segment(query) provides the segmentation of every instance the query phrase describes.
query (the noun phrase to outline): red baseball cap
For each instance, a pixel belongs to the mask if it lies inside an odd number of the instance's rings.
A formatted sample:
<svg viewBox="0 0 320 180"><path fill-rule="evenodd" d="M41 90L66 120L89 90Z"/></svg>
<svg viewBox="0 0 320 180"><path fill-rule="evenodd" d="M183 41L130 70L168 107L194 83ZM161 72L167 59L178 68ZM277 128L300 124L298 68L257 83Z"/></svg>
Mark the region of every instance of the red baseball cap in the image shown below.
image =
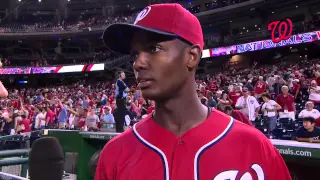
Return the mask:
<svg viewBox="0 0 320 180"><path fill-rule="evenodd" d="M141 30L155 33L173 39L177 38L181 38L186 41L193 45L198 44L202 50L204 45L202 29L199 21L194 15L180 5L181 4L172 3L165 4L156 4L148 6L141 11L137 16L135 22L132 24L119 23L113 24L107 27L103 34L103 40L106 46L112 50L124 54L129 54L131 49L131 42L134 35L137 30Z"/></svg>

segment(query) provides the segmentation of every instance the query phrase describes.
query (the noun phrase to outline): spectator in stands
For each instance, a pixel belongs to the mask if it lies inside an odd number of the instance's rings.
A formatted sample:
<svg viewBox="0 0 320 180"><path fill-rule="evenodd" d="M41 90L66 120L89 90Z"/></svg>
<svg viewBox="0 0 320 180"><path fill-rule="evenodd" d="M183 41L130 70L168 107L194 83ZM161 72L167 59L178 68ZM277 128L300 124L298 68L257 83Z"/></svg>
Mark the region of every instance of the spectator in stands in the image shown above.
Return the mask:
<svg viewBox="0 0 320 180"><path fill-rule="evenodd" d="M8 96L8 92L6 88L4 86L0 80L0 98L6 98ZM2 63L0 59L0 68L2 68Z"/></svg>
<svg viewBox="0 0 320 180"><path fill-rule="evenodd" d="M11 133L11 131L14 127L14 121L12 119L12 114L11 116L8 112L4 112L3 115L5 121L6 122L2 123L2 127L0 129L0 133L3 135L10 135Z"/></svg>
<svg viewBox="0 0 320 180"><path fill-rule="evenodd" d="M86 116L86 121L85 125L88 129L89 131L93 130L91 131L97 131L98 129L97 125L100 121L99 117L96 114L96 109L94 108L92 108L88 114L87 118Z"/></svg>
<svg viewBox="0 0 320 180"><path fill-rule="evenodd" d="M104 109L103 113L101 117L101 120L102 128L112 129L114 126L115 121L114 118L113 114L111 112L111 108L109 107L104 107Z"/></svg>
<svg viewBox="0 0 320 180"><path fill-rule="evenodd" d="M255 96L256 98L260 98L263 93L265 92L267 87L266 84L263 79L263 76L259 76L259 78L255 85L254 90Z"/></svg>
<svg viewBox="0 0 320 180"><path fill-rule="evenodd" d="M282 92L282 94L279 94L276 99L276 102L282 107L279 111L279 118L289 118L293 120L295 120L295 108L294 97L290 94L288 92L289 90L288 86L282 86L281 90Z"/></svg>
<svg viewBox="0 0 320 180"><path fill-rule="evenodd" d="M58 100L58 104L60 109L58 115L57 121L58 123L58 127L60 128L64 128L66 127L67 117L67 105L66 107L67 101L64 101L64 103L60 102L62 101L58 99L57 102Z"/></svg>
<svg viewBox="0 0 320 180"><path fill-rule="evenodd" d="M238 99L235 106L236 106L236 109L238 109L248 117L252 122L254 124L255 119L258 117L258 113L260 109L260 106L257 100L254 96L249 95L250 93L247 88L243 88L242 91L243 91L242 93L243 95L239 98Z"/></svg>
<svg viewBox="0 0 320 180"><path fill-rule="evenodd" d="M232 105L233 102L232 101L229 97L227 93L228 92L223 92L220 99L218 99L218 104L216 105L220 108L217 109L223 110L225 106Z"/></svg>
<svg viewBox="0 0 320 180"><path fill-rule="evenodd" d="M46 127L54 127L55 114L54 113L51 109L50 106L47 106L46 109L47 110L46 117Z"/></svg>
<svg viewBox="0 0 320 180"><path fill-rule="evenodd" d="M22 119L22 120L18 122L18 127L17 125L16 133L24 133L31 132L31 123L29 119L26 118L28 117L24 114L21 115Z"/></svg>
<svg viewBox="0 0 320 180"><path fill-rule="evenodd" d="M216 108L217 104L216 100L213 98L213 93L212 92L208 92L207 95L207 105L208 107L212 107Z"/></svg>
<svg viewBox="0 0 320 180"><path fill-rule="evenodd" d="M206 105L207 103L207 98L205 96L203 91L200 91L198 94L200 100L203 105Z"/></svg>
<svg viewBox="0 0 320 180"><path fill-rule="evenodd" d="M273 100L271 100L271 98L269 94L263 94L262 97L264 104L263 104L261 109L264 114L268 119L269 123L269 132L271 132L276 128L277 120L277 110L281 109L281 106Z"/></svg>
<svg viewBox="0 0 320 180"><path fill-rule="evenodd" d="M316 127L315 126L315 119L312 117L307 117L303 118L303 127L300 127L296 133L296 140L302 142L311 142L320 143L319 137L320 135L320 130Z"/></svg>
<svg viewBox="0 0 320 180"><path fill-rule="evenodd" d="M251 126L252 126L252 124L248 117L240 111L239 110L235 110L230 106L229 105L224 107L224 111L223 112L227 114L228 115L229 115L235 119L240 121Z"/></svg>
<svg viewBox="0 0 320 180"><path fill-rule="evenodd" d="M34 128L35 129L44 129L46 124L46 110L43 108L38 108L38 113L35 119Z"/></svg>
<svg viewBox="0 0 320 180"><path fill-rule="evenodd" d="M237 85L234 85L233 88L233 90L229 92L228 96L229 96L232 102L232 106L235 107L236 103L239 97L240 99L241 95L242 97L241 86Z"/></svg>
<svg viewBox="0 0 320 180"><path fill-rule="evenodd" d="M297 101L298 103L300 96L299 97L300 92L300 88L299 79L295 79L291 82L293 83L292 92L293 95L296 103Z"/></svg>
<svg viewBox="0 0 320 180"><path fill-rule="evenodd" d="M318 86L316 81L314 79L313 81L312 79L311 84L309 88L309 100L314 102L316 105L319 104L320 104L320 86Z"/></svg>
<svg viewBox="0 0 320 180"><path fill-rule="evenodd" d="M320 112L316 109L314 109L314 103L311 101L307 101L309 102L306 102L305 106L306 108L299 113L298 117L301 118L312 117L316 120L320 118Z"/></svg>

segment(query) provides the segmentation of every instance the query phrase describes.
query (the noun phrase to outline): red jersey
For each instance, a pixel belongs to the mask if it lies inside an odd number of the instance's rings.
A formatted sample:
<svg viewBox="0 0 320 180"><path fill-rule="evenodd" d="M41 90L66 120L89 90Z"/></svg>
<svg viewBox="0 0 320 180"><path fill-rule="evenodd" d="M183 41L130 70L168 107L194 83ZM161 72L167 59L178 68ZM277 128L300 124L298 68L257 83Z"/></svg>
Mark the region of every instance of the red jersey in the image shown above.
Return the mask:
<svg viewBox="0 0 320 180"><path fill-rule="evenodd" d="M55 114L52 110L48 110L46 114L46 119L49 118L49 124L53 124L55 119Z"/></svg>
<svg viewBox="0 0 320 180"><path fill-rule="evenodd" d="M294 96L295 95L297 91L298 92L300 89L300 84L294 84L292 88L292 92Z"/></svg>
<svg viewBox="0 0 320 180"><path fill-rule="evenodd" d="M277 96L276 101L276 102L283 108L277 111L282 112L284 112L284 110L288 110L288 112L293 112L294 110L294 98L293 96L289 94L285 97L281 94Z"/></svg>
<svg viewBox="0 0 320 180"><path fill-rule="evenodd" d="M23 133L30 132L31 132L30 121L29 119L24 119L20 121L19 124L20 125L24 125L25 129L19 132Z"/></svg>
<svg viewBox="0 0 320 180"><path fill-rule="evenodd" d="M264 92L266 89L266 83L259 81L255 84L255 90L254 88L255 94L260 94L264 93Z"/></svg>
<svg viewBox="0 0 320 180"><path fill-rule="evenodd" d="M240 91L233 91L228 94L228 95L232 101L232 105L234 105L234 107L239 97L243 96L242 95Z"/></svg>
<svg viewBox="0 0 320 180"><path fill-rule="evenodd" d="M282 157L268 139L256 129L237 121L230 117L214 109L208 119L199 125L193 128L180 137L177 136L160 126L153 120L151 115L133 126L131 129L126 131L108 142L101 152L95 176L95 180L125 180L129 178L141 180L227 180L251 179L256 180L260 179L277 180L292 180Z"/></svg>

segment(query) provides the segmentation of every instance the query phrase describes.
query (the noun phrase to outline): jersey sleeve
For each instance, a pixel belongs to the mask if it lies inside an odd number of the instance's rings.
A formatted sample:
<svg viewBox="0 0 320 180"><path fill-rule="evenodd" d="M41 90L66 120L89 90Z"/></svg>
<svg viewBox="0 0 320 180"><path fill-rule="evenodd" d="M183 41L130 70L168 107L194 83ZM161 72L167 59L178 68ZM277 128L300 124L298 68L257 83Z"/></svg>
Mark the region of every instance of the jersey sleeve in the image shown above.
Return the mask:
<svg viewBox="0 0 320 180"><path fill-rule="evenodd" d="M107 143L101 152L100 155L98 162L98 163L95 174L95 180L112 180L116 179L116 160L118 157L117 155L121 153L117 152L116 153L115 145L113 141L112 140L108 143Z"/></svg>
<svg viewBox="0 0 320 180"><path fill-rule="evenodd" d="M267 164L266 167L267 167L266 172L266 178L264 179L277 180L292 180L288 169L282 157L278 151L268 139L266 139L264 143L263 143L265 155L267 156L265 160Z"/></svg>
<svg viewBox="0 0 320 180"><path fill-rule="evenodd" d="M274 148L275 153L274 154L273 159L273 163L271 165L272 169L271 178L268 179L286 180L290 180L292 179L288 169L284 161L278 151Z"/></svg>

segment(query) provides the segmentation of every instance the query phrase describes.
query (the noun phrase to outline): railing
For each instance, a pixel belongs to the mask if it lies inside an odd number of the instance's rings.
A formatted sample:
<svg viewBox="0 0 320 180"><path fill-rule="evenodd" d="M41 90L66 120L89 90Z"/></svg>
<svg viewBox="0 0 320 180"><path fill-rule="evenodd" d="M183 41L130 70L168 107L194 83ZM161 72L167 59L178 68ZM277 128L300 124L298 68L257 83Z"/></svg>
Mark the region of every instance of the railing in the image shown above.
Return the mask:
<svg viewBox="0 0 320 180"><path fill-rule="evenodd" d="M17 165L21 165L20 176L25 177L27 177L28 167L28 157L30 149L20 149L16 150L10 150L0 151L0 167ZM2 167L0 171L4 171ZM0 174L0 178L2 175L5 176L3 174ZM6 175L8 175L7 173Z"/></svg>

